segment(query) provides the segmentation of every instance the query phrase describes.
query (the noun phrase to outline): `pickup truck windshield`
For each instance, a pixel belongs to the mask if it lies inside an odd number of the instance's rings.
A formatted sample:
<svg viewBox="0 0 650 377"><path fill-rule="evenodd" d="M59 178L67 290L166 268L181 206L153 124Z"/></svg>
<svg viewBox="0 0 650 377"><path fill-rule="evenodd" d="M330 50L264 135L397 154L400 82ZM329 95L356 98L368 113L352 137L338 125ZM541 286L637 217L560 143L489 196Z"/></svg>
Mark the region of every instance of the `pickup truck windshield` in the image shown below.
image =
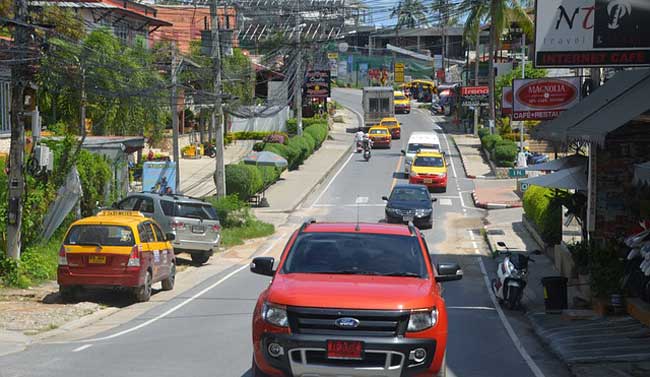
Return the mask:
<svg viewBox="0 0 650 377"><path fill-rule="evenodd" d="M289 253L282 269L282 273L301 273L397 276L427 278L428 274L421 248L417 237L361 233L305 233L299 236Z"/></svg>

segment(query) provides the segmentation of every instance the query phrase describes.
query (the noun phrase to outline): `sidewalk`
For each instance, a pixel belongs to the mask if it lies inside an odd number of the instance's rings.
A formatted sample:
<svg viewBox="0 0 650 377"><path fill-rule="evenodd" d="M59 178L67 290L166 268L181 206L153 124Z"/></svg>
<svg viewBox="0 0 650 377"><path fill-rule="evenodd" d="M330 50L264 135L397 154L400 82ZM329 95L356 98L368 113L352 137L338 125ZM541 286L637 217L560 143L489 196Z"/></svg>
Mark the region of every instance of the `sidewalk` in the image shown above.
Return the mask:
<svg viewBox="0 0 650 377"><path fill-rule="evenodd" d="M215 159L203 156L199 159L192 159L180 158L180 190L183 194L196 197L203 197L212 194L216 191L213 178L213 174L215 170ZM236 163L252 150L255 140L238 140L225 147L224 156L225 164Z"/></svg>
<svg viewBox="0 0 650 377"><path fill-rule="evenodd" d="M463 165L464 165L467 178L475 179L488 178L496 178L489 165L485 160L481 152L481 143L479 138L472 135L464 135L452 135L453 139L459 151Z"/></svg>
<svg viewBox="0 0 650 377"><path fill-rule="evenodd" d="M356 116L348 110L337 110L337 115L342 117L343 123L333 123L328 138L323 144L320 149L310 156L298 170L284 172L279 180L267 190L265 196L270 206L263 208L253 208L255 215L262 220L276 224L286 218L328 175L338 164L344 158L349 155L353 146L353 135L346 132L346 128L356 128L358 123Z"/></svg>

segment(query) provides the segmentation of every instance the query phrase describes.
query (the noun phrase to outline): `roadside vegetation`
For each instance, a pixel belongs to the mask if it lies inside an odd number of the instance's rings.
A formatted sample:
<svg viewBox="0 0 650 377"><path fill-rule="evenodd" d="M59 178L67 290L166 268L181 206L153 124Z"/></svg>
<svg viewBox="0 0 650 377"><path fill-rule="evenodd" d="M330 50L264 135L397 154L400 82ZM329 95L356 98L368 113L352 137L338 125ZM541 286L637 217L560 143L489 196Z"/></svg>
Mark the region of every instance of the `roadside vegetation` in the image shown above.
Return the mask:
<svg viewBox="0 0 650 377"><path fill-rule="evenodd" d="M243 244L245 240L250 239L268 236L274 233L275 229L273 225L260 221L251 213L249 205L244 201L240 199L238 195L233 194L220 198L209 197L204 199L212 204L216 211L221 223L222 229L222 239L221 243L223 247L229 247Z"/></svg>

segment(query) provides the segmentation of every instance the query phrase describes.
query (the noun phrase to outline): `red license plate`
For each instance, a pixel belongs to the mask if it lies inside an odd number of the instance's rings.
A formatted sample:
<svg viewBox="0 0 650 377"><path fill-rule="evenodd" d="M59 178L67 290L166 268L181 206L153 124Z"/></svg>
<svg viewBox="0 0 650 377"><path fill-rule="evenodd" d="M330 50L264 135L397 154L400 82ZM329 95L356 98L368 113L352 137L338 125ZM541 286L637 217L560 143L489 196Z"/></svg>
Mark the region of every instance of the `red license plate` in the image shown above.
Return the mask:
<svg viewBox="0 0 650 377"><path fill-rule="evenodd" d="M327 343L327 357L330 359L344 359L361 360L363 353L363 342L357 341L337 341L329 340Z"/></svg>

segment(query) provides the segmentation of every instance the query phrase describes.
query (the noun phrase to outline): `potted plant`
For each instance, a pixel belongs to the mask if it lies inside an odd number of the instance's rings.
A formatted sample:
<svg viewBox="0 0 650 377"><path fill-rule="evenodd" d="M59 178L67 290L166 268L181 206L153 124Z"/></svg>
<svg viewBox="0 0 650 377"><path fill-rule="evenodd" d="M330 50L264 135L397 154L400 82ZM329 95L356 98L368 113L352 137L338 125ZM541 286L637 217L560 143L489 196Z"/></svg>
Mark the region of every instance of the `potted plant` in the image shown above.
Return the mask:
<svg viewBox="0 0 650 377"><path fill-rule="evenodd" d="M606 315L612 295L617 295L621 294L620 283L624 273L624 265L619 256L617 247L611 243L601 245L593 245L590 249L590 261L589 265L590 281L590 287L594 297L594 310L601 315Z"/></svg>

